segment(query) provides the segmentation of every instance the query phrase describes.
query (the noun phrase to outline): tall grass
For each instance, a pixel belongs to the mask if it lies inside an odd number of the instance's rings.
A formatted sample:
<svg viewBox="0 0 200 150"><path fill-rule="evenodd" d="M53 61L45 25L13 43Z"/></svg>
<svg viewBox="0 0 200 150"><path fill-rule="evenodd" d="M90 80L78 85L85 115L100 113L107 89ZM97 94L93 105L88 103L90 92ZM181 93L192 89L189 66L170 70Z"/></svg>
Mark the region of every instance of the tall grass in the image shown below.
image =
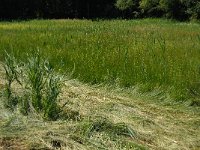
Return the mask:
<svg viewBox="0 0 200 150"><path fill-rule="evenodd" d="M55 67L62 72L68 72L74 68L73 77L85 82L94 84L98 83L117 84L123 87L127 87L141 85L143 91L147 91L158 88L170 94L174 99L181 100L198 97L199 89L200 43L200 25L193 23L181 23L164 20L146 19L144 20L131 20L127 21L123 20L103 21L75 20L37 20L22 22L4 22L0 23L0 51L7 50L12 50L18 58L26 60L25 54L35 49L40 48L44 56L49 58ZM0 56L3 60L1 53Z"/></svg>
<svg viewBox="0 0 200 150"><path fill-rule="evenodd" d="M5 90L5 106L13 110L18 107L22 114L27 115L32 112L42 113L44 119L52 120L56 120L60 117L62 112L62 107L58 103L59 99L59 95L61 92L62 80L61 76L55 73L54 70L48 61L43 59L40 55L40 51L36 51L28 57L27 63L21 62L21 68L12 54L5 53L5 62L3 63L5 72L6 72L6 76L7 82ZM13 89L12 84L16 80L20 86L21 90L20 89L17 91Z"/></svg>
<svg viewBox="0 0 200 150"><path fill-rule="evenodd" d="M12 88L12 84L15 80L16 81L20 84L22 83L19 80L18 64L17 66L14 56L11 55L6 52L5 53L5 62L3 66L6 74L6 81L7 81L5 90L4 94L7 100L4 103L6 107L12 110L14 110L14 109L18 102L18 99L14 93L13 94Z"/></svg>

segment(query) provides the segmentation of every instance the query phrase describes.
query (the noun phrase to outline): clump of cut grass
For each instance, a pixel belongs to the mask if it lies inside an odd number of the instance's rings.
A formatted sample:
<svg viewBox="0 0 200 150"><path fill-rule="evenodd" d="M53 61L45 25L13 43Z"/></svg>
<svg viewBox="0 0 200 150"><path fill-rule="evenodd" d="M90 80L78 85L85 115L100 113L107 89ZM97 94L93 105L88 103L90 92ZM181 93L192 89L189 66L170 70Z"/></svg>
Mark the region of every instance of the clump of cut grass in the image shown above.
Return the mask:
<svg viewBox="0 0 200 150"><path fill-rule="evenodd" d="M84 124L81 126L80 133L85 136L90 137L93 133L94 132L105 132L109 134L109 135L113 137L120 136L125 136L133 138L136 138L136 134L129 126L124 123L119 123L115 124L108 120L108 119L100 117L99 117L94 120L90 120L82 123Z"/></svg>
<svg viewBox="0 0 200 150"><path fill-rule="evenodd" d="M71 109L68 108L67 110L66 108L64 109L63 110L60 115L61 118L65 120L74 121L80 121L84 118L83 117L80 113L79 111Z"/></svg>
<svg viewBox="0 0 200 150"><path fill-rule="evenodd" d="M113 143L114 148L120 149L125 148L129 149L133 148L138 149L145 149L145 148L133 142L137 139L137 135L135 131L126 124L124 123L114 123L107 119L103 117L97 116L98 117L92 116L95 118L85 119L79 123L74 134L70 135L71 138L75 141L81 144L89 145L93 145L95 148L104 149L110 144ZM115 147L114 145L115 142Z"/></svg>

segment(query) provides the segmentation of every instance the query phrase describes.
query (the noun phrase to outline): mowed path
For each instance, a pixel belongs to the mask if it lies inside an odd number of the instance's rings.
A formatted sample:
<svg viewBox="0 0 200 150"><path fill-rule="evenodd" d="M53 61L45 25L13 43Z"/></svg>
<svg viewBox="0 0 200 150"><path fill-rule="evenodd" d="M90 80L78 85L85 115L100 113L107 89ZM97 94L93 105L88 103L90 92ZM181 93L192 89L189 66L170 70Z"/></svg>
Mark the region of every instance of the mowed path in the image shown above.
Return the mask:
<svg viewBox="0 0 200 150"><path fill-rule="evenodd" d="M190 108L178 105L177 106L167 105L152 100L148 100L148 96L141 96L135 92L135 94L129 94L121 89L115 89L102 86L93 86L81 83L76 80L66 80L60 98L62 103L69 103L65 106L72 110L77 111L84 117L90 117L101 116L106 118L115 123L124 123L130 126L135 132L136 136L133 141L150 149L175 149L186 150L192 149L196 150L200 149L200 113L199 108ZM73 123L69 121L44 122L34 121L38 123L34 124L34 125L25 120L26 130L20 133L20 137L19 139L15 137L19 133L1 131L0 149L5 147L5 143L11 147L17 146L17 149L28 149L25 143L28 145L31 143L43 144L50 148L51 144L44 140L47 139L47 131L53 131L58 134L55 136L62 139L63 131L67 123L68 126ZM66 134L65 149L89 149L87 147L73 141ZM5 84L5 76L1 66L0 71L1 76L0 81L0 90L2 91ZM0 125L4 124L8 118L4 115L0 115ZM15 138L12 140L5 140L10 136ZM115 147L111 145L110 149L115 149ZM22 138L21 146L20 142Z"/></svg>
<svg viewBox="0 0 200 150"><path fill-rule="evenodd" d="M71 100L74 104L74 108L78 108L82 114L87 116L94 115L99 115L104 116L109 119L116 123L124 122L132 127L136 131L138 136L137 141L142 144L147 145L147 147L154 149L200 149L200 114L198 109L194 110L191 108L176 107L170 106L165 106L151 100L143 99L138 96L133 97L131 96L126 96L125 92L116 91L105 89L92 87L78 83L75 81L70 81L66 83L68 91L64 92L64 97L71 97Z"/></svg>

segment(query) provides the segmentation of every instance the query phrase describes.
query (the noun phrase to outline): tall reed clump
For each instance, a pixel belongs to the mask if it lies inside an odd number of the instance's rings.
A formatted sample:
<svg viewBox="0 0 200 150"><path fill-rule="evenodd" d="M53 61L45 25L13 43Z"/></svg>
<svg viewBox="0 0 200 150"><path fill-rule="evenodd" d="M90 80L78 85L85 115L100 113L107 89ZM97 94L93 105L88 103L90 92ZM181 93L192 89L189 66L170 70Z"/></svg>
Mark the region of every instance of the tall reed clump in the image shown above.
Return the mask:
<svg viewBox="0 0 200 150"><path fill-rule="evenodd" d="M61 84L60 80L61 82L61 76L57 75L55 75L52 71L51 67L47 67L48 74L48 78L46 82L45 93L45 98L43 103L44 111L44 117L47 118L51 118L55 120L59 117L59 113L62 111L61 107L58 106L58 97L61 91L62 82Z"/></svg>
<svg viewBox="0 0 200 150"><path fill-rule="evenodd" d="M18 68L19 70L17 63L16 65L16 61L14 57L6 52L5 53L5 62L3 66L6 74L6 80L7 80L5 92L4 94L7 100L8 101L4 101L6 102L4 103L6 107L11 109L12 110L13 110L15 106L16 106L18 102L18 98L17 97L13 92L11 87L13 82L16 81L21 85L21 82L19 80L19 72Z"/></svg>
<svg viewBox="0 0 200 150"><path fill-rule="evenodd" d="M26 66L26 75L27 81L26 79L27 85L27 87L28 85L31 92L31 95L32 103L34 107L37 111L41 111L43 109L42 102L42 91L44 87L44 76L45 78L44 64L42 64L41 59L38 53L36 55L31 58L28 59L28 62Z"/></svg>
<svg viewBox="0 0 200 150"><path fill-rule="evenodd" d="M41 58L39 51L29 58L28 59L27 63L23 63L24 65L20 69L21 73L19 77L18 74L16 70L15 69L17 65L17 64L13 55L12 58L10 55L6 53L7 54L5 58L5 65L6 76L8 83L6 89L6 101L9 105L10 107L11 103L13 107L18 106L23 114L27 115L32 112L36 112L42 114L43 118L50 120L57 120L59 117L62 110L58 103L59 97L58 99L60 92L61 94L61 85L62 87L61 80L62 80L61 76L56 74L51 66L48 61L45 61L45 60ZM22 90L23 95L18 95L18 101L11 101L12 99L11 97L13 92L12 91L11 85L14 80L15 80L19 83L20 83ZM19 78L21 78L22 82L19 81Z"/></svg>

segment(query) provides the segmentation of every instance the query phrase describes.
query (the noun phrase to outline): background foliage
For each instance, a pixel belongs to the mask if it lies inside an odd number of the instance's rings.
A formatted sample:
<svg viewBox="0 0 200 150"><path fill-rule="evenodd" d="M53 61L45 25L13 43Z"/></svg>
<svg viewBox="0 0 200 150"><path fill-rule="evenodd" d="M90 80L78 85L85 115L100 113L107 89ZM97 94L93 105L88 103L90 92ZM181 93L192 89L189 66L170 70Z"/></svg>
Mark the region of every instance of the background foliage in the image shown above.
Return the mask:
<svg viewBox="0 0 200 150"><path fill-rule="evenodd" d="M0 0L0 19L21 19L44 18L132 18L155 17L163 17L181 20L200 19L200 0L94 0L34 0Z"/></svg>

